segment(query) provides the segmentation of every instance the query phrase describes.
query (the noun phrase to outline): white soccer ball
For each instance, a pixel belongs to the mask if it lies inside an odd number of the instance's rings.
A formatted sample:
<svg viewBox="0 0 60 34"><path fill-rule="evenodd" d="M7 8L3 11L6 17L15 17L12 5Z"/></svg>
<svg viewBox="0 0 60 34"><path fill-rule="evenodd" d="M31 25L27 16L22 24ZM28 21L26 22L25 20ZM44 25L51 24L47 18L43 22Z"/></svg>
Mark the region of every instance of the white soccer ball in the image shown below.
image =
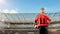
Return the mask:
<svg viewBox="0 0 60 34"><path fill-rule="evenodd" d="M35 25L34 28L38 28L38 25Z"/></svg>

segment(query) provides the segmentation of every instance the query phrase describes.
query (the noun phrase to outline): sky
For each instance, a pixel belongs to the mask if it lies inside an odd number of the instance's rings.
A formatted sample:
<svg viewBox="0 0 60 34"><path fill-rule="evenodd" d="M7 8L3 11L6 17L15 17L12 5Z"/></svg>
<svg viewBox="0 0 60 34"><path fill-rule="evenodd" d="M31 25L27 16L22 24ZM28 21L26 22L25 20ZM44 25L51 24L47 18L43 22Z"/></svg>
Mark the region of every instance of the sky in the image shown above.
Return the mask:
<svg viewBox="0 0 60 34"><path fill-rule="evenodd" d="M60 12L60 0L0 0L0 13L40 13L40 8L43 8L41 7L45 8L45 12L47 13L51 13Z"/></svg>

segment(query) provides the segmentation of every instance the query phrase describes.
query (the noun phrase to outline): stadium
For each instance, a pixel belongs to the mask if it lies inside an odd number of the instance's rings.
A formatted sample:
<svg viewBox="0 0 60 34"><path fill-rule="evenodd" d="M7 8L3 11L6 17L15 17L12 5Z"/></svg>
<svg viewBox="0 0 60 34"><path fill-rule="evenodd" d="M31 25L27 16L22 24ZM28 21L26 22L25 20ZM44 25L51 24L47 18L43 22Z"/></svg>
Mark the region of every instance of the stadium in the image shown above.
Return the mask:
<svg viewBox="0 0 60 34"><path fill-rule="evenodd" d="M0 13L0 34L38 34L38 29L34 29L34 25L33 24L35 21L35 17L40 13ZM60 12L56 13L46 13L52 20L49 25L49 29L48 27L49 30L49 33L52 34L59 34L60 30Z"/></svg>

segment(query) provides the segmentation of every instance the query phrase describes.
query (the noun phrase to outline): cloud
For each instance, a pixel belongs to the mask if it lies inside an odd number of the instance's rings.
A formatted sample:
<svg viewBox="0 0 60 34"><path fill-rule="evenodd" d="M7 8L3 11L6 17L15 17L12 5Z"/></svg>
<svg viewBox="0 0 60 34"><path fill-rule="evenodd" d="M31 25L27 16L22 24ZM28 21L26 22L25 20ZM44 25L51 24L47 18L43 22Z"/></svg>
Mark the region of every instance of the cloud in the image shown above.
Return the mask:
<svg viewBox="0 0 60 34"><path fill-rule="evenodd" d="M17 13L17 11L15 10L11 10L10 13Z"/></svg>
<svg viewBox="0 0 60 34"><path fill-rule="evenodd" d="M12 9L13 10L3 9L5 10L0 10L1 13L18 13L16 10Z"/></svg>

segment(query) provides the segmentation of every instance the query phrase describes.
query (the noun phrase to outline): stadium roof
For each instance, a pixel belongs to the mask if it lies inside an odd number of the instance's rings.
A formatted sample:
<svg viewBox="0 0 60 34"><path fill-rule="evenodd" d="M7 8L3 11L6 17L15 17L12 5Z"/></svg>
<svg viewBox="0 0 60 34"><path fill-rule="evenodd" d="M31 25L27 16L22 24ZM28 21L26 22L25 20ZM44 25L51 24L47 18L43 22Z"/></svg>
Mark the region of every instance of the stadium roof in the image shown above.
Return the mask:
<svg viewBox="0 0 60 34"><path fill-rule="evenodd" d="M0 21L6 22L19 23L24 23L27 22L25 23L34 22L36 15L40 13L0 13ZM60 13L47 13L48 16L51 17L52 21L59 21L60 19Z"/></svg>

